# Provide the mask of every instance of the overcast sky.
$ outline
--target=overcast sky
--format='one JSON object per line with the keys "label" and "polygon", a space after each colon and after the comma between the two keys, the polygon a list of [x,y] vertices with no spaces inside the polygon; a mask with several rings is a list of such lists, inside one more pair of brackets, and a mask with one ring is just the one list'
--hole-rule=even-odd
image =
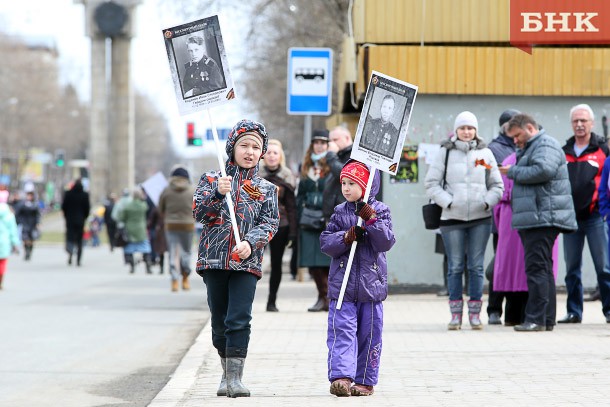
{"label": "overcast sky", "polygon": [[[60,79],[63,83],[73,83],[84,101],[90,101],[90,39],[85,36],[84,8],[83,4],[75,4],[73,0],[0,0],[0,22],[3,31],[15,35],[39,36],[54,39],[59,52],[59,59],[61,68]],[[195,148],[186,148],[185,121],[196,121],[196,129],[208,128],[207,114],[203,112],[187,116],[180,117],[177,108],[161,30],[185,22],[184,18],[171,15],[166,9],[162,10],[161,17],[155,0],[144,0],[137,9],[136,24],[136,35],[132,42],[132,73],[137,90],[150,96],[158,107],[163,110],[169,121],[175,144],[181,154],[190,157],[199,156],[203,150]],[[238,101],[214,108],[215,123],[217,127],[227,127],[242,117],[239,98],[239,85],[236,84]],[[221,28],[226,47],[231,68],[238,64],[239,39],[232,37],[220,13]],[[237,73],[232,69],[234,79]]]}

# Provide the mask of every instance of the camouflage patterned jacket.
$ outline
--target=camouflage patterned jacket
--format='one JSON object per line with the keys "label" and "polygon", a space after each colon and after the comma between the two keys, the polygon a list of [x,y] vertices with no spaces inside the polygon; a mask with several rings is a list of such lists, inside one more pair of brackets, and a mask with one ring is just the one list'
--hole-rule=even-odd
{"label": "camouflage patterned jacket", "polygon": [[[226,174],[232,176],[232,186],[231,197],[233,201],[240,238],[249,242],[253,253],[246,259],[241,259],[232,251],[236,245],[227,204],[224,196],[218,193],[218,178],[223,175],[218,171],[205,172],[201,177],[195,192],[193,202],[193,215],[196,221],[204,225],[200,238],[196,270],[200,275],[207,269],[241,270],[249,272],[261,279],[262,275],[261,268],[264,248],[279,229],[279,217],[277,187],[258,175],[258,165],[250,169],[240,168],[230,158],[226,164]],[[227,152],[229,157],[233,156],[232,152],[235,141],[241,130],[236,126],[229,136],[227,143]],[[267,141],[265,132],[263,152],[266,151]],[[245,122],[246,127],[255,122]]]}

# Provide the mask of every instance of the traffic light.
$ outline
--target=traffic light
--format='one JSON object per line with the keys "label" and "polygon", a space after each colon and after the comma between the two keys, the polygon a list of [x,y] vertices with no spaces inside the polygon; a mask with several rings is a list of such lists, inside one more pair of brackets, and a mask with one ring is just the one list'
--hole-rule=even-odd
{"label": "traffic light", "polygon": [[65,163],[65,154],[64,150],[60,149],[57,149],[55,152],[55,163],[56,167],[60,168],[64,167]]}
{"label": "traffic light", "polygon": [[187,145],[192,146],[202,146],[202,138],[195,135],[194,127],[194,123],[188,121],[187,126]]}

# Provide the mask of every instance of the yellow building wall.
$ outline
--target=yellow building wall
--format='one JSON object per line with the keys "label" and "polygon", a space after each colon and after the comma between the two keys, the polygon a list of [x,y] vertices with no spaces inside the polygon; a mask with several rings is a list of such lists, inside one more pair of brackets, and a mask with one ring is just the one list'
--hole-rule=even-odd
{"label": "yellow building wall", "polygon": [[[368,46],[368,68],[416,85],[421,93],[432,94],[508,95],[567,96],[610,96],[610,48],[535,48],[532,55],[512,47],[428,46],[387,46]],[[366,88],[362,72],[359,72],[357,88],[359,92],[364,92]],[[359,53],[359,69],[364,69],[365,51],[360,46]]]}
{"label": "yellow building wall", "polygon": [[416,43],[479,42],[509,42],[509,0],[354,0],[354,36],[358,43]]}

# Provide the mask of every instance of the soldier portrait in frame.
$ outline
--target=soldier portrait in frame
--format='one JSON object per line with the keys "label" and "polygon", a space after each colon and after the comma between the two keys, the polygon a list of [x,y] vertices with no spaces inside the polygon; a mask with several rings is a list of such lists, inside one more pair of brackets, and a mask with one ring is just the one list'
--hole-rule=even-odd
{"label": "soldier portrait in frame", "polygon": [[373,71],[368,87],[356,133],[351,157],[390,174],[396,174],[399,163],[403,145],[406,138],[409,120],[417,92],[417,86],[401,81],[378,72]]}
{"label": "soldier portrait in frame", "polygon": [[206,18],[163,30],[166,48],[179,109],[181,114],[191,113],[223,103],[234,98],[235,94],[222,39],[218,17],[214,15]]}
{"label": "soldier portrait in frame", "polygon": [[[191,34],[184,40],[186,47],[184,55],[188,60],[182,65],[183,71],[181,75],[182,81],[182,90],[185,98],[196,96],[218,90],[225,87],[224,75],[218,62],[218,57],[215,58],[210,55],[216,55],[219,53],[214,49],[216,42],[209,39],[205,39],[206,34],[202,31]],[[174,49],[180,48],[175,45]],[[209,49],[213,50],[210,53]]]}

